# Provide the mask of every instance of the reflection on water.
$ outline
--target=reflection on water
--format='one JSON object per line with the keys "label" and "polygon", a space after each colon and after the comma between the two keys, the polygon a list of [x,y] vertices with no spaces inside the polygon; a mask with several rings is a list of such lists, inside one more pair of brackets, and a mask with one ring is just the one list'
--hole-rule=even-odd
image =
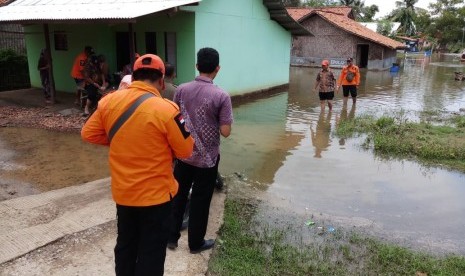
{"label": "reflection on water", "polygon": [[321,153],[327,149],[330,145],[331,121],[330,123],[332,111],[329,111],[326,116],[324,111],[320,113],[318,121],[316,125],[316,130],[314,131],[311,125],[310,128],[312,144],[315,148],[315,152],[314,157],[316,158],[320,158],[322,157]]}
{"label": "reflection on water", "polygon": [[[308,209],[336,216],[368,219],[380,227],[382,232],[428,245],[448,245],[451,250],[465,252],[465,238],[462,230],[465,226],[465,200],[465,179],[464,174],[435,168],[427,169],[414,162],[378,159],[372,152],[361,149],[362,138],[338,140],[334,136],[334,130],[339,122],[361,114],[390,115],[402,110],[408,120],[417,120],[423,111],[455,112],[465,107],[465,82],[454,81],[454,72],[463,67],[452,60],[451,56],[429,61],[418,58],[404,60],[399,73],[363,71],[356,107],[349,101],[348,106],[342,106],[342,94],[336,95],[332,113],[320,113],[318,94],[312,92],[313,82],[319,69],[307,68],[291,68],[291,81],[288,93],[284,93],[236,107],[233,133],[229,139],[223,140],[221,171],[226,174],[238,171],[246,174],[251,180],[267,184],[267,200],[281,204],[283,200],[295,211]],[[335,69],[336,76],[341,71]]]}

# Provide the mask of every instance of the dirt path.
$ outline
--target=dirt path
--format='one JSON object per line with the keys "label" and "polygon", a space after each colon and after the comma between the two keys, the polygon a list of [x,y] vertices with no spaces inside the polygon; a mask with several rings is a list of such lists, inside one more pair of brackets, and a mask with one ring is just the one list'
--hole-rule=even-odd
{"label": "dirt path", "polygon": [[[110,179],[104,179],[85,184],[0,202],[1,223],[0,231],[0,275],[114,275],[113,249],[116,238],[115,207],[110,195]],[[167,250],[167,258],[165,266],[166,275],[205,275],[212,250],[205,251],[200,254],[190,254],[187,245],[187,232],[183,231],[178,248],[174,251]],[[213,197],[206,238],[216,238],[216,234],[223,220],[223,214],[225,194],[221,192],[216,192]]]}

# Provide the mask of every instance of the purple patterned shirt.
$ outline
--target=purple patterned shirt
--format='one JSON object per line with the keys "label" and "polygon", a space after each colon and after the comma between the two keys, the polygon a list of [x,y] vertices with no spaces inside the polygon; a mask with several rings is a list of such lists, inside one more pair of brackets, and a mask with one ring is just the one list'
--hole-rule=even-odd
{"label": "purple patterned shirt", "polygon": [[229,94],[214,84],[212,80],[206,77],[199,76],[193,81],[180,85],[176,90],[174,98],[174,102],[178,104],[187,127],[195,141],[193,153],[191,157],[181,160],[184,162],[197,167],[206,168],[210,168],[215,166],[219,154],[220,136],[220,125],[231,125],[233,121],[232,106]]}

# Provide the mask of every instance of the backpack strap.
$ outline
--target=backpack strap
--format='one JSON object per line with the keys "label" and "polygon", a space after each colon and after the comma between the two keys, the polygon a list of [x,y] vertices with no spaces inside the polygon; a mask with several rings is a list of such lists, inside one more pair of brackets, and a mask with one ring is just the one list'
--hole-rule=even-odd
{"label": "backpack strap", "polygon": [[110,130],[108,136],[108,137],[110,144],[113,138],[116,133],[120,128],[131,116],[134,112],[139,106],[141,104],[146,100],[152,97],[154,97],[154,95],[150,93],[146,93],[142,95],[133,103],[131,105],[117,120],[113,125]]}

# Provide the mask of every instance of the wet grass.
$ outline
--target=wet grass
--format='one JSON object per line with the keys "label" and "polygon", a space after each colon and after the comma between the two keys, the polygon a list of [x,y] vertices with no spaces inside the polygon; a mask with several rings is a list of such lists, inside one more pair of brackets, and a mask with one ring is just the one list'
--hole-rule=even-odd
{"label": "wet grass", "polygon": [[384,116],[379,118],[375,118],[370,116],[360,116],[353,119],[340,122],[337,129],[336,134],[341,137],[348,138],[361,133],[367,134],[364,146],[368,148],[373,147],[376,153],[382,154],[388,156],[406,158],[415,158],[427,164],[432,165],[444,166],[448,168],[465,172],[465,116],[461,115],[456,115],[438,120],[434,122],[441,121],[441,124],[435,124],[430,120],[419,122],[418,123],[410,122],[401,115],[393,116]]}
{"label": "wet grass", "polygon": [[320,242],[289,242],[288,236],[297,236],[301,233],[290,226],[282,228],[276,225],[266,225],[253,221],[254,207],[249,200],[228,199],[226,200],[224,224],[220,230],[216,248],[209,264],[209,275],[465,275],[465,258],[458,256],[452,256],[438,257],[412,251],[398,246],[386,244],[354,232],[344,232],[339,229]]}

